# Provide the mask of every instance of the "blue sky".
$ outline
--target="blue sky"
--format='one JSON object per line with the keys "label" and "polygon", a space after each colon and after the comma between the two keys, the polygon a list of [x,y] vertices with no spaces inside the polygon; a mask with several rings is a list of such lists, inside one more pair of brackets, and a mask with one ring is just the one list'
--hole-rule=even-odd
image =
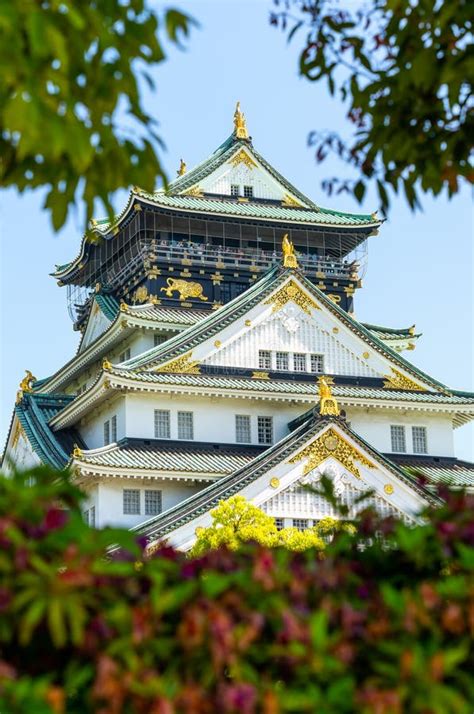
{"label": "blue sky", "polygon": [[[167,150],[162,159],[172,177],[182,156],[190,168],[211,153],[232,131],[232,117],[236,100],[240,99],[256,149],[292,182],[321,205],[341,210],[367,212],[377,208],[377,199],[369,194],[361,208],[347,195],[329,199],[321,192],[321,180],[346,170],[337,164],[317,165],[305,141],[310,130],[328,128],[345,129],[344,111],[336,100],[330,98],[324,86],[312,84],[297,75],[297,44],[288,46],[282,33],[270,27],[267,19],[272,0],[217,0],[209,2],[175,0],[174,4],[196,16],[202,27],[193,33],[187,52],[171,51],[168,61],[156,69],[157,92],[146,96],[147,109],[159,119]],[[468,189],[451,201],[444,198],[424,200],[424,212],[412,215],[402,200],[395,201],[389,220],[382,228],[379,235],[370,239],[368,268],[363,287],[355,296],[356,316],[364,321],[396,327],[414,324],[423,334],[415,351],[407,354],[417,366],[453,388],[473,390],[473,265],[471,196]],[[0,193],[1,357],[1,411],[0,438],[2,445],[10,422],[16,390],[26,368],[39,378],[51,374],[74,354],[79,340],[67,313],[65,291],[48,275],[56,264],[66,263],[77,254],[82,231],[79,218],[73,218],[59,234],[54,234],[47,216],[41,209],[43,198],[40,191],[19,196],[13,190]],[[455,431],[457,456],[473,460],[474,429],[470,426]],[[118,210],[125,204],[124,191],[114,201]]]}

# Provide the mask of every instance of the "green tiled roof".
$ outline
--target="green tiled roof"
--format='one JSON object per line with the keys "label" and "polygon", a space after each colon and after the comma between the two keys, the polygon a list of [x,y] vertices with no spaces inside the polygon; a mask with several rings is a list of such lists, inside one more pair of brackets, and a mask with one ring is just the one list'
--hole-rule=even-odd
{"label": "green tiled roof", "polygon": [[438,457],[401,455],[391,455],[390,458],[397,462],[399,466],[411,475],[419,475],[423,476],[432,484],[438,484],[442,483],[456,487],[466,487],[470,488],[474,487],[474,463],[447,457]]}
{"label": "green tiled roof", "polygon": [[[141,382],[197,388],[224,389],[272,394],[283,394],[303,395],[314,394],[316,403],[318,389],[315,382],[278,379],[255,379],[248,377],[223,376],[204,374],[199,375],[185,374],[159,373],[148,371],[132,371],[114,366],[112,374]],[[426,391],[414,391],[378,388],[377,387],[335,384],[332,391],[337,398],[379,399],[391,402],[399,400],[409,402],[453,405],[460,404],[474,404],[474,394],[467,396]]]}
{"label": "green tiled roof", "polygon": [[391,328],[365,323],[360,323],[377,337],[382,340],[413,339],[420,337],[422,333],[414,334],[409,331],[413,328]]}
{"label": "green tiled roof", "polygon": [[25,393],[20,403],[15,406],[15,412],[34,451],[44,464],[48,464],[56,468],[63,468],[69,460],[71,452],[75,443],[81,445],[82,441],[78,433],[73,430],[66,430],[54,433],[48,425],[49,420],[53,417],[75,398],[68,395],[48,395],[29,393]]}
{"label": "green tiled roof", "polygon": [[138,526],[134,530],[145,534],[152,540],[164,538],[167,534],[191,521],[198,516],[204,514],[217,505],[220,500],[229,498],[240,491],[276,465],[282,462],[320,432],[330,422],[334,422],[353,439],[358,443],[377,461],[382,463],[401,480],[406,483],[428,501],[435,499],[409,475],[377,451],[352,431],[345,421],[335,417],[311,418],[294,431],[253,459],[250,463],[239,470],[221,478],[201,491],[163,513]]}
{"label": "green tiled roof", "polygon": [[83,452],[80,462],[92,465],[126,469],[168,471],[182,473],[197,473],[208,474],[213,476],[232,472],[244,466],[254,459],[257,452],[247,448],[241,448],[231,445],[223,445],[215,448],[202,445],[198,443],[173,445],[161,442],[152,442],[147,445],[139,440],[130,439],[124,444],[119,443],[96,450]]}
{"label": "green tiled roof", "polygon": [[387,345],[361,323],[356,320],[331,300],[301,273],[275,266],[271,269],[244,292],[195,325],[188,328],[166,342],[124,363],[127,368],[134,370],[152,364],[163,364],[187,352],[204,340],[216,334],[275,290],[291,275],[296,275],[310,294],[367,343],[397,366],[407,371],[408,373],[442,391],[449,391],[445,386],[420,370]]}
{"label": "green tiled roof", "polygon": [[134,317],[141,318],[163,323],[178,324],[186,326],[195,324],[210,314],[208,310],[200,310],[193,307],[192,309],[186,308],[166,308],[150,304],[146,304],[142,306],[128,306],[127,314]]}
{"label": "green tiled roof", "polygon": [[119,303],[114,296],[109,294],[104,293],[102,294],[97,294],[94,299],[105,316],[108,320],[113,321],[118,313],[119,311]]}

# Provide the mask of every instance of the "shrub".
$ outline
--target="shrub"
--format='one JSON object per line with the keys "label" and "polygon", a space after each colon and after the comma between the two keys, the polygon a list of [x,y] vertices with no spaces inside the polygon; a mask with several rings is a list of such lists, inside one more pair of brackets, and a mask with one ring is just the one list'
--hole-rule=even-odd
{"label": "shrub", "polygon": [[[444,489],[445,505],[426,513],[423,523],[412,528],[393,520],[380,520],[368,510],[361,514],[356,536],[340,530],[322,553],[312,549],[300,552],[249,544],[233,552],[222,548],[192,559],[163,544],[147,559],[140,542],[129,532],[111,529],[93,530],[83,522],[80,511],[81,496],[65,475],[42,469],[0,480],[0,711],[33,713],[170,714],[317,712],[326,714],[470,713],[473,705],[474,551],[473,497]],[[111,542],[120,547],[112,556],[106,554]],[[383,541],[373,537],[375,530],[383,533]]]}

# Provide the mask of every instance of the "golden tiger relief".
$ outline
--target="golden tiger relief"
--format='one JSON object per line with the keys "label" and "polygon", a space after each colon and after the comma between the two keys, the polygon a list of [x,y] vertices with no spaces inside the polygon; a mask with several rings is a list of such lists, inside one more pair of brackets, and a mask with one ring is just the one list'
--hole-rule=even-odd
{"label": "golden tiger relief", "polygon": [[163,287],[159,290],[165,292],[168,297],[172,297],[175,291],[179,292],[179,298],[181,301],[187,299],[188,297],[197,298],[203,301],[207,301],[209,299],[203,295],[203,286],[196,282],[191,282],[179,279],[167,278],[167,283],[168,287]]}

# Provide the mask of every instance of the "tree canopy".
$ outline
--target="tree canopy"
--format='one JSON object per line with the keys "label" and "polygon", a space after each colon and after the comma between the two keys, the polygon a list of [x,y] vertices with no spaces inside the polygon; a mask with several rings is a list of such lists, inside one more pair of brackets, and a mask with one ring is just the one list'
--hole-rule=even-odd
{"label": "tree canopy", "polygon": [[158,154],[161,144],[157,129],[157,120],[144,110],[140,86],[155,87],[149,70],[165,59],[165,44],[180,45],[181,38],[187,36],[194,21],[176,8],[155,12],[146,0],[106,0],[78,3],[71,0],[45,0],[38,2],[19,0],[3,0],[0,6],[0,187],[17,187],[20,191],[45,186],[48,190],[44,207],[50,212],[55,231],[62,227],[75,200],[81,197],[86,224],[92,216],[96,198],[102,203],[108,214],[112,216],[111,195],[117,189],[136,183],[152,191],[158,179],[166,180]]}
{"label": "tree canopy", "polygon": [[334,130],[319,128],[309,134],[308,143],[314,149],[317,162],[321,162],[333,153],[351,167],[351,176],[326,178],[322,187],[329,193],[351,192],[360,203],[363,199],[368,185],[375,183],[382,210],[387,212],[394,195],[403,192],[412,211],[420,207],[422,194],[430,193],[436,196],[444,190],[450,198],[459,191],[463,183],[474,181],[474,171],[471,163],[474,132],[472,82],[474,74],[473,23],[472,5],[466,0],[371,0],[342,7],[332,0],[274,0],[275,8],[269,21],[287,33],[289,40],[299,38],[302,47],[299,57],[299,74],[313,82],[326,81],[330,93],[345,103],[350,129],[349,137],[344,137]]}

